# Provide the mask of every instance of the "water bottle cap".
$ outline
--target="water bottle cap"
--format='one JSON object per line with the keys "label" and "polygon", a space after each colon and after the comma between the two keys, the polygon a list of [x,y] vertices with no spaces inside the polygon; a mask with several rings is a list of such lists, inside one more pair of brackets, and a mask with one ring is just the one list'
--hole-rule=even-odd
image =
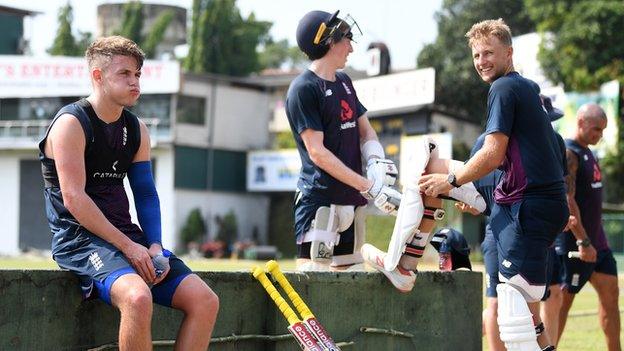
{"label": "water bottle cap", "polygon": [[169,258],[172,254],[172,252],[166,249],[163,249],[162,251],[162,255],[167,258]]}

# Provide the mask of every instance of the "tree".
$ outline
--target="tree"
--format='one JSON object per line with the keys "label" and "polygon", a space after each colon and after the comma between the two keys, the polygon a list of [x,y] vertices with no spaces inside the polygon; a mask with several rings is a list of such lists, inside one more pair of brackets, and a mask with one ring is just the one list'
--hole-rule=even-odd
{"label": "tree", "polygon": [[77,40],[72,33],[73,9],[69,1],[67,4],[59,9],[58,16],[59,27],[58,25],[57,33],[52,46],[47,50],[51,55],[74,56],[82,56],[90,42],[91,33],[87,32],[79,32],[80,39]]}
{"label": "tree", "polygon": [[261,67],[266,68],[279,68],[282,64],[288,60],[289,48],[289,44],[287,38],[276,42],[270,39],[265,43],[263,50],[259,54],[259,62]]}
{"label": "tree", "polygon": [[156,54],[156,48],[163,38],[167,28],[172,21],[174,17],[174,11],[163,11],[155,20],[150,31],[148,33],[143,41],[142,40],[141,46],[145,53],[148,58],[154,58]]}
{"label": "tree", "polygon": [[201,243],[203,238],[206,233],[206,226],[202,215],[199,208],[194,208],[189,214],[186,220],[186,222],[181,231],[181,240],[184,245],[183,248],[186,248],[187,245],[192,242]]}
{"label": "tree", "polygon": [[208,72],[238,76],[243,76],[259,70],[260,66],[257,47],[268,40],[268,32],[271,26],[271,22],[257,21],[253,12],[247,19],[243,18],[235,4],[235,0],[194,0],[193,7],[191,34],[191,41],[188,55],[184,65],[187,70],[198,73]]}
{"label": "tree", "polygon": [[270,37],[265,44],[263,49],[259,54],[259,64],[262,69],[269,68],[280,68],[284,65],[291,69],[299,66],[303,63],[308,61],[306,57],[297,46],[290,46],[288,40],[284,39],[279,41],[273,41]]}
{"label": "tree", "polygon": [[238,235],[238,227],[236,215],[233,210],[229,210],[223,217],[217,216],[216,220],[218,228],[217,229],[216,240],[224,242],[226,245],[226,247],[230,247],[233,242],[237,239]]}
{"label": "tree", "polygon": [[438,24],[438,35],[435,42],[427,45],[422,49],[417,58],[417,67],[433,67],[436,71],[436,85],[435,89],[436,103],[452,112],[464,115],[476,121],[484,121],[487,91],[490,87],[480,79],[473,66],[470,49],[467,44],[465,34],[473,24],[481,20],[503,18],[510,27],[514,36],[534,31],[535,27],[534,23],[530,20],[522,2],[511,0],[500,0],[496,1],[482,0],[444,0],[441,10],[437,12],[435,16]]}
{"label": "tree", "polygon": [[155,58],[156,52],[156,48],[162,40],[167,29],[174,17],[174,12],[170,10],[164,11],[155,19],[149,31],[144,35],[146,30],[144,20],[144,5],[139,1],[130,1],[124,5],[123,10],[122,21],[119,28],[114,33],[132,40],[142,48],[147,58]]}
{"label": "tree", "polygon": [[[536,9],[528,11],[538,23],[538,28],[543,32],[552,34],[544,36],[544,40],[540,48],[539,59],[545,74],[552,82],[564,84],[566,90],[580,91],[597,90],[601,84],[616,79],[624,80],[624,44],[621,39],[621,31],[624,26],[624,2],[618,1],[597,1],[593,2],[583,1],[559,1],[549,2],[550,6],[534,0],[526,0],[528,5],[537,5]],[[543,13],[551,13],[548,17]]]}
{"label": "tree", "polygon": [[139,1],[130,1],[124,5],[122,12],[122,19],[120,27],[114,34],[122,36],[131,40],[138,44],[142,43],[143,17],[143,4]]}
{"label": "tree", "polygon": [[[536,21],[538,29],[544,34],[539,54],[540,63],[546,76],[555,83],[563,83],[566,90],[579,91],[596,91],[603,83],[613,80],[619,80],[621,85],[624,81],[624,43],[621,39],[621,31],[624,26],[624,3],[620,1],[596,1],[562,0],[544,2],[537,0],[525,0],[530,16]],[[602,161],[602,168],[605,187],[605,201],[611,203],[622,203],[624,198],[624,186],[621,176],[624,172],[624,128],[621,124],[621,106],[618,112],[618,138],[614,149],[608,151]]]}

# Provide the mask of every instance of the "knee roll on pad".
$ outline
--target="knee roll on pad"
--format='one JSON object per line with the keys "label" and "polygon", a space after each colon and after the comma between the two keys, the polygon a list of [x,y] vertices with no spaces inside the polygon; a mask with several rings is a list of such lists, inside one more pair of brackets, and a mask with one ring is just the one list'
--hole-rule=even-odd
{"label": "knee roll on pad", "polygon": [[332,259],[334,246],[338,244],[340,237],[339,232],[343,231],[349,228],[353,222],[354,216],[354,206],[341,206],[333,204],[329,206],[322,206],[317,209],[311,228],[304,236],[303,242],[311,242],[310,251],[310,257],[312,261],[325,264],[329,264]]}
{"label": "knee roll on pad", "polygon": [[[366,223],[366,206],[358,206],[353,213],[352,220],[354,227],[354,239],[353,252],[349,254],[333,256],[331,265],[332,267],[359,264],[364,262],[363,258],[360,252],[361,247],[365,243]],[[354,207],[352,206],[337,206],[340,207]],[[349,228],[347,226],[343,231]]]}
{"label": "knee roll on pad", "polygon": [[505,344],[508,351],[532,351],[541,350],[537,342],[537,338],[532,316],[525,299],[518,289],[506,283],[502,283],[497,286],[498,302],[498,316],[497,321],[499,326],[500,338]]}
{"label": "knee roll on pad", "polygon": [[335,215],[335,219],[336,217],[338,222],[337,227],[337,232],[342,232],[346,230],[350,227],[354,220],[355,216],[355,206],[337,205],[330,205],[330,213],[334,208]]}
{"label": "knee roll on pad", "polygon": [[541,300],[545,293],[546,289],[546,285],[533,285],[525,279],[525,278],[518,274],[515,275],[510,278],[504,277],[499,271],[499,281],[502,283],[507,283],[516,288],[520,292],[527,302],[537,302]]}
{"label": "knee roll on pad", "polygon": [[417,144],[415,152],[411,154],[407,162],[408,162],[410,166],[406,168],[407,172],[401,175],[401,182],[404,188],[409,188],[407,187],[418,189],[418,182],[432,157],[437,158],[438,145],[430,138],[424,138],[421,144]]}

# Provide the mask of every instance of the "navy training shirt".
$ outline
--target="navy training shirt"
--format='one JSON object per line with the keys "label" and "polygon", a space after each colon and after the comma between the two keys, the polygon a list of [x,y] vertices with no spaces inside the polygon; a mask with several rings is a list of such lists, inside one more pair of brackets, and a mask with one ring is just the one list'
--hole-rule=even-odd
{"label": "navy training shirt", "polygon": [[[608,249],[608,244],[602,223],[602,188],[603,190],[601,171],[598,162],[589,148],[580,145],[572,139],[565,139],[566,147],[572,151],[578,158],[578,168],[576,174],[576,180],[575,199],[578,205],[581,216],[581,221],[592,244],[596,250],[603,250]],[[569,238],[575,238],[570,235]]]}
{"label": "navy training shirt", "polygon": [[553,129],[532,81],[524,78],[516,72],[512,72],[495,80],[490,87],[488,96],[486,134],[500,132],[508,136],[509,140],[502,169],[506,173],[495,191],[495,199],[498,204],[510,204],[521,200],[526,197],[549,197],[554,195],[565,196],[561,153],[561,149],[557,138],[553,137]]}
{"label": "navy training shirt", "polygon": [[362,166],[358,120],[366,112],[366,108],[359,101],[350,79],[345,73],[337,72],[335,81],[324,80],[311,71],[306,70],[293,80],[287,93],[286,108],[287,117],[301,158],[302,166],[297,187],[303,194],[319,200],[341,205],[363,205],[367,203],[358,190],[339,181],[313,163],[301,137],[301,133],[307,129],[323,132],[323,145],[349,168],[358,174],[362,174]]}

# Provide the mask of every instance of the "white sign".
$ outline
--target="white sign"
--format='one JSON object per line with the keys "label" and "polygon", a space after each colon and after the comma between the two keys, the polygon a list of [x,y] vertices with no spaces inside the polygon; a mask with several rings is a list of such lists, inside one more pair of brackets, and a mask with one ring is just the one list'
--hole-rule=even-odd
{"label": "white sign", "polygon": [[368,76],[376,76],[380,74],[381,70],[381,50],[378,48],[372,48],[367,51],[367,55],[369,60],[366,72]]}
{"label": "white sign", "polygon": [[423,139],[426,137],[430,137],[437,143],[439,150],[438,149],[439,158],[444,159],[452,159],[452,133],[434,133],[436,134],[431,134],[411,136],[405,136],[401,137],[400,156],[400,162],[399,179],[402,174],[409,174],[414,165],[409,163],[408,161],[414,153],[419,153],[423,152]]}
{"label": "white sign", "polygon": [[256,151],[248,152],[247,157],[247,191],[295,191],[301,168],[301,162],[299,154],[296,149],[288,149],[290,150],[268,151]]}
{"label": "white sign", "polygon": [[[77,96],[87,96],[92,91],[87,64],[84,58],[58,56],[44,57],[9,56],[1,55],[0,60],[0,98],[21,98],[44,97]],[[180,85],[180,69],[178,61],[164,61],[146,60],[142,68],[141,83],[141,93],[146,94],[169,93],[178,93]]]}
{"label": "white sign", "polygon": [[353,82],[358,98],[370,113],[408,108],[433,103],[435,95],[435,71],[432,67],[411,71],[358,80]]}

